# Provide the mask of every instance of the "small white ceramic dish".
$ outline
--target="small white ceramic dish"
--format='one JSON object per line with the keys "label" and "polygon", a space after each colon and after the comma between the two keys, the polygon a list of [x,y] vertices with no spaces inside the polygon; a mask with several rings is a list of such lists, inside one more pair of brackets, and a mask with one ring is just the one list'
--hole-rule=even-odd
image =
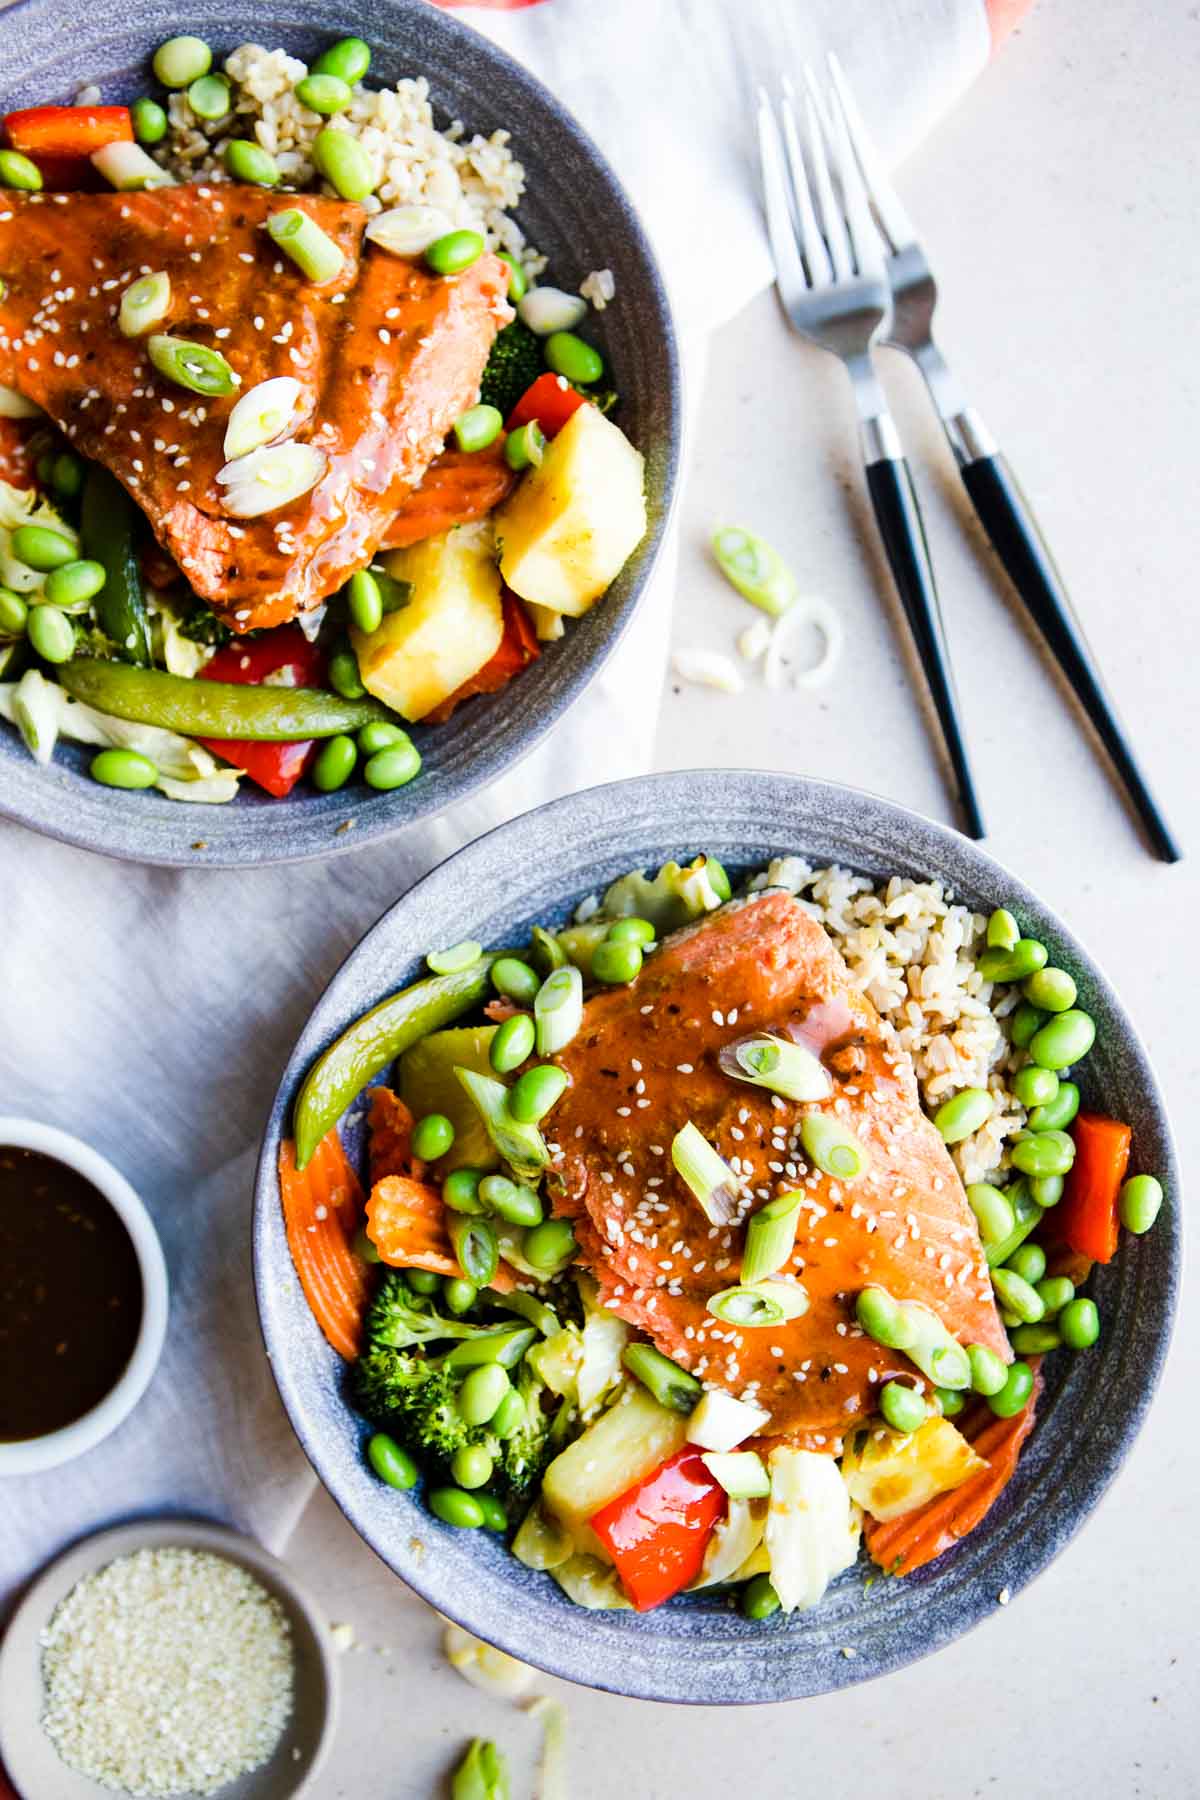
{"label": "small white ceramic dish", "polygon": [[27,1149],[56,1159],[81,1174],[106,1199],[125,1225],[140,1266],[143,1299],[141,1323],[134,1350],[119,1380],[100,1402],[73,1422],[41,1437],[0,1443],[0,1478],[42,1472],[80,1456],[110,1435],[128,1416],[144,1393],[157,1366],[165,1338],[169,1299],[166,1265],[156,1229],[143,1203],[128,1182],[109,1161],[77,1137],[55,1127],[25,1118],[0,1115],[0,1145]]}

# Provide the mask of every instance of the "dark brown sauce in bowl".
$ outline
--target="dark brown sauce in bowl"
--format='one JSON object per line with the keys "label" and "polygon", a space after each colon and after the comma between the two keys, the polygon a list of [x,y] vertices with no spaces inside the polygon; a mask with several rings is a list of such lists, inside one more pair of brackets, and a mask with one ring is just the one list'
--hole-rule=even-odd
{"label": "dark brown sauce in bowl", "polygon": [[116,1385],[134,1352],[142,1321],[143,1287],[137,1254],[125,1224],[108,1200],[83,1175],[51,1156],[24,1148],[0,1145],[0,1442],[38,1438],[71,1424],[95,1407]]}

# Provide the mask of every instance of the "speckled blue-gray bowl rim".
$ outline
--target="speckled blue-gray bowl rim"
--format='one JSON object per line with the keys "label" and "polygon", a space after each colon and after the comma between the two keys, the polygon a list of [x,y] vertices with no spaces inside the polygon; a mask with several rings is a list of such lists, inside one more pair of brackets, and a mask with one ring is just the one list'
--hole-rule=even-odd
{"label": "speckled blue-gray bowl rim", "polygon": [[[537,746],[592,682],[628,628],[651,574],[674,500],[681,439],[680,376],[667,296],[647,237],[628,196],[590,137],[542,83],[476,31],[421,0],[359,0],[352,26],[373,45],[372,83],[424,73],[440,117],[451,111],[473,130],[511,129],[514,149],[527,169],[530,185],[517,214],[531,240],[550,254],[553,278],[571,288],[594,268],[613,268],[617,297],[595,327],[622,390],[621,424],[645,455],[651,529],[608,594],[508,690],[461,707],[448,725],[413,729],[424,759],[422,775],[406,788],[378,795],[361,784],[325,795],[304,785],[287,799],[272,799],[246,783],[236,801],[219,807],[182,805],[156,793],[127,793],[100,787],[86,775],[91,751],[61,743],[47,768],[34,764],[12,727],[0,726],[0,813],[59,840],[123,860],[168,866],[232,867],[324,858],[394,834],[440,814],[500,778]],[[98,81],[107,100],[127,99],[148,88],[148,57],[158,42],[182,28],[175,0],[128,0],[118,7],[65,8],[60,0],[25,0],[0,13],[2,110],[71,96],[84,83]],[[197,0],[185,22],[223,52],[250,38],[310,56],[349,21],[324,0]]]}
{"label": "speckled blue-gray bowl rim", "polygon": [[[1136,1438],[1167,1352],[1178,1290],[1181,1254],[1179,1171],[1161,1094],[1143,1045],[1097,962],[1044,902],[976,845],[945,826],[868,793],[796,776],[750,771],[688,771],[611,784],[547,804],[472,842],[402,896],[352,952],[314,1010],[283,1075],[267,1129],[256,1181],[253,1251],[261,1324],[281,1397],[313,1467],[353,1526],[395,1572],[447,1616],[519,1658],[557,1675],[620,1694],[675,1702],[750,1703],[807,1697],[885,1674],[940,1648],[991,1613],[1004,1589],[1014,1597],[1062,1550],[1094,1507]],[[696,1596],[645,1615],[582,1611],[567,1601],[548,1576],[526,1570],[492,1537],[442,1526],[415,1498],[387,1489],[370,1473],[361,1451],[367,1428],[345,1403],[343,1366],[315,1326],[292,1267],[279,1205],[275,1158],[300,1081],[318,1053],[367,1008],[416,976],[423,951],[447,941],[518,942],[529,922],[561,918],[580,900],[626,870],[702,850],[717,854],[733,873],[790,852],[878,875],[935,876],[981,910],[1006,904],[1077,978],[1081,1003],[1098,1021],[1097,1041],[1081,1075],[1087,1101],[1131,1122],[1135,1167],[1162,1173],[1171,1198],[1152,1234],[1123,1242],[1120,1257],[1093,1278],[1104,1326],[1101,1343],[1086,1355],[1051,1357],[1038,1425],[1001,1500],[965,1542],[905,1581],[877,1580],[864,1596],[862,1565],[840,1577],[813,1612],[752,1624],[725,1600]]]}

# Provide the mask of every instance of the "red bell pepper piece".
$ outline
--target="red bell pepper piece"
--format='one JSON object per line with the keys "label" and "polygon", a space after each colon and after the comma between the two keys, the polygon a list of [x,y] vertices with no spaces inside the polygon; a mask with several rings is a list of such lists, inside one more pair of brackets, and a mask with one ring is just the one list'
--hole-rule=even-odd
{"label": "red bell pepper piece", "polygon": [[1100,1263],[1109,1263],[1117,1250],[1119,1230],[1118,1201],[1130,1157],[1131,1127],[1101,1115],[1079,1112],[1071,1129],[1076,1148],[1075,1160],[1066,1179],[1063,1196],[1048,1220],[1055,1237],[1073,1250]]}
{"label": "red bell pepper piece", "polygon": [[547,438],[554,438],[580,406],[587,404],[585,397],[562,377],[548,370],[534,381],[513,409],[506,422],[506,429],[510,432],[535,419]]}
{"label": "red bell pepper piece", "polygon": [[460,702],[475,695],[496,692],[540,655],[540,646],[524,605],[511,590],[504,588],[502,596],[504,628],[500,644],[490,660],[437,708],[428,714],[423,722],[437,724],[446,721]]}
{"label": "red bell pepper piece", "polygon": [[637,1611],[651,1610],[689,1585],[699,1575],[711,1533],[726,1509],[726,1494],[707,1469],[697,1446],[687,1446],[594,1515],[589,1522],[612,1558],[624,1589]]}
{"label": "red bell pepper piece", "polygon": [[134,136],[129,108],[122,106],[42,106],[8,113],[3,122],[8,145],[30,157],[39,166],[46,188],[61,192],[99,184],[89,160],[93,152],[115,142],[133,142]]}
{"label": "red bell pepper piece", "polygon": [[[297,625],[286,625],[240,643],[232,643],[219,650],[199,674],[200,679],[260,686],[267,676],[288,670],[291,685],[314,688],[323,685],[325,669],[324,653],[307,639]],[[243,770],[249,778],[275,797],[286,797],[304,773],[315,747],[312,740],[276,742],[200,739],[207,749]]]}

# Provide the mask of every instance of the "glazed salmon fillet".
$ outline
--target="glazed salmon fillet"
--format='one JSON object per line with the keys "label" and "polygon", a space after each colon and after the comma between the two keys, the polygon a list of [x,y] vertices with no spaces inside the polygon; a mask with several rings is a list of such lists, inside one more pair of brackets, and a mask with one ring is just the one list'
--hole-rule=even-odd
{"label": "glazed salmon fillet", "polygon": [[[237,632],[279,624],[320,604],[373,556],[401,505],[439,452],[454,421],[474,402],[494,336],[513,316],[505,298],[508,270],[489,253],[457,276],[442,277],[364,241],[365,211],[356,204],[222,183],[113,194],[3,194],[0,206],[0,380],[45,408],[80,453],[107,466],[143,509],[158,540],[194,589]],[[328,466],[315,488],[275,512],[241,520],[227,514],[216,476],[226,461],[222,436],[238,395],[277,375],[295,377],[302,385],[302,422],[293,436],[324,451]],[[157,374],[141,340],[124,337],[116,324],[121,293],[138,275],[161,270],[171,278],[171,308],[156,330],[220,351],[241,381],[236,394],[221,398],[201,397]],[[275,246],[262,227],[269,216],[288,207],[305,210],[340,248],[346,261],[337,279],[317,287]]]}
{"label": "glazed salmon fillet", "polygon": [[[667,941],[632,985],[600,993],[586,1004],[582,1028],[558,1060],[571,1081],[553,1116],[556,1211],[570,1216],[605,1305],[648,1334],[661,1350],[705,1380],[758,1404],[772,1415],[766,1431],[813,1449],[840,1452],[842,1431],[877,1409],[874,1395],[890,1375],[913,1372],[905,1357],[881,1349],[855,1324],[855,1296],[869,1283],[929,1305],[961,1343],[981,1343],[1011,1361],[975,1222],[954,1164],[920,1104],[912,1066],[868,1000],[851,986],[844,963],[824,931],[791,896],[769,892],[725,907]],[[724,1324],[705,1309],[708,1298],[739,1280],[742,1227],[713,1226],[671,1164],[671,1141],[689,1119],[742,1178],[744,1215],[776,1193],[804,1191],[794,1255],[783,1272],[799,1277],[811,1301],[805,1316],[784,1324],[752,1329]],[[835,1090],[819,1107],[799,1105],[727,1075],[717,1066],[719,1050],[753,1032],[791,1032],[823,1058]],[[798,1133],[805,1112],[832,1109],[868,1152],[869,1166],[854,1183],[834,1180],[805,1163]]]}

